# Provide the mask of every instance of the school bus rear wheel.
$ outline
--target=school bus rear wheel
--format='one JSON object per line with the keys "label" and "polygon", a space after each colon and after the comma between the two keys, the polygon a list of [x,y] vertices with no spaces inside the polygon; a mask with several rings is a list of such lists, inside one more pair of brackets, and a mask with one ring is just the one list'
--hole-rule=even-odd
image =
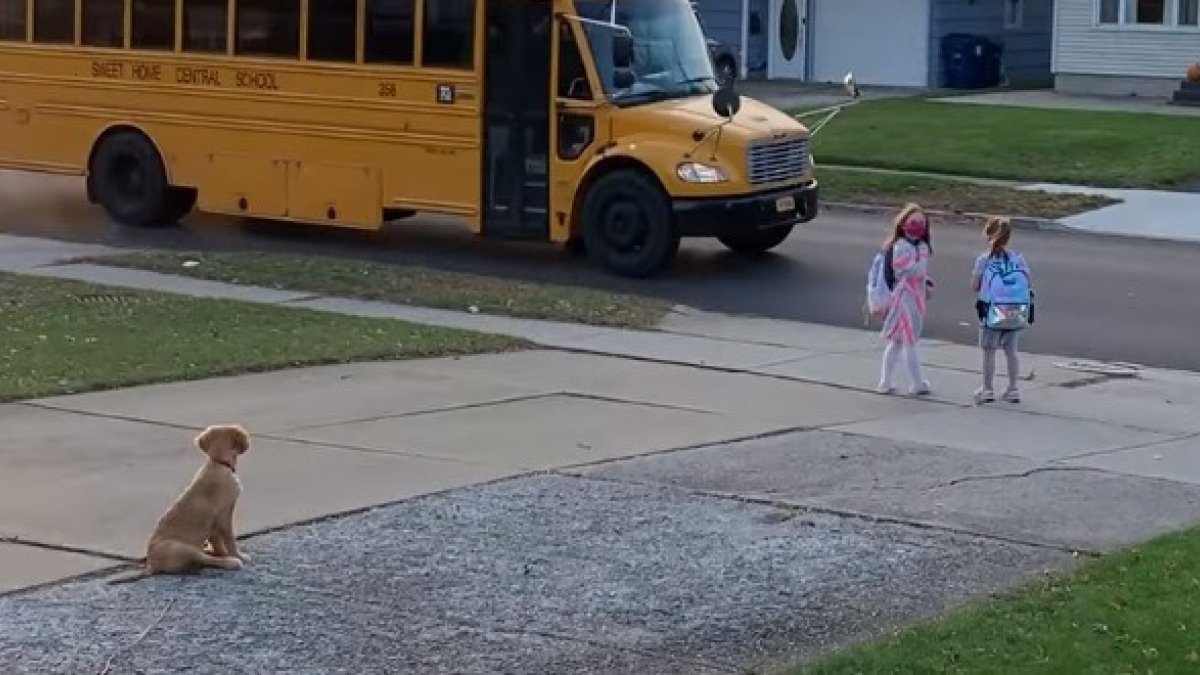
{"label": "school bus rear wheel", "polygon": [[114,221],[132,227],[160,227],[174,224],[194,206],[196,192],[170,186],[160,154],[152,142],[142,133],[132,130],[121,130],[102,137],[95,148],[88,170],[89,192]]}
{"label": "school bus rear wheel", "polygon": [[680,238],[673,227],[669,200],[657,182],[643,172],[635,169],[621,169],[602,176],[588,190],[582,210],[583,240],[587,253],[603,267],[618,275],[637,278],[653,276],[669,265],[679,248]]}

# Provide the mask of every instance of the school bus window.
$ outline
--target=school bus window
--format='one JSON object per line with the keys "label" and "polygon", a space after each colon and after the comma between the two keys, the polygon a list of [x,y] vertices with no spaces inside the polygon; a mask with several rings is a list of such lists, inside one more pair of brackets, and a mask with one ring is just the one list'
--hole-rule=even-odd
{"label": "school bus window", "polygon": [[131,47],[135,49],[158,50],[173,50],[175,30],[175,0],[133,0],[131,11]]}
{"label": "school bus window", "polygon": [[299,0],[239,0],[236,5],[236,34],[235,51],[238,55],[299,58]]}
{"label": "school bus window", "polygon": [[82,0],[81,44],[85,46],[120,48],[124,46],[124,0]]}
{"label": "school bus window", "polygon": [[368,63],[378,63],[408,65],[413,64],[415,32],[415,0],[367,0],[365,11],[365,30],[364,61]]}
{"label": "school bus window", "polygon": [[560,47],[559,70],[557,83],[558,95],[561,98],[580,100],[592,100],[593,96],[588,82],[586,70],[579,47],[575,39],[570,24],[566,22],[560,22]]}
{"label": "school bus window", "polygon": [[356,7],[354,2],[345,0],[309,0],[307,57],[311,60],[346,62],[354,62],[356,41]]}
{"label": "school bus window", "polygon": [[184,0],[183,32],[182,49],[187,52],[202,53],[225,53],[227,49],[228,32],[227,28],[228,6],[227,0]]}
{"label": "school bus window", "polygon": [[32,0],[34,4],[34,34],[33,38],[35,42],[58,44],[70,44],[74,42],[74,0]]}
{"label": "school bus window", "polygon": [[26,41],[26,0],[0,0],[0,40],[11,41]]}
{"label": "school bus window", "polygon": [[422,38],[424,48],[422,66],[472,69],[474,61],[474,32],[476,0],[425,0],[423,33]]}

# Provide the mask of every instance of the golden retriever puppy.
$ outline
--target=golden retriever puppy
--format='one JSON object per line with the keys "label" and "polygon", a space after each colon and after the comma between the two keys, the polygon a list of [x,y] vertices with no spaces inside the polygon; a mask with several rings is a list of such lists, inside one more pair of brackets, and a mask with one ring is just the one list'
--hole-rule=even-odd
{"label": "golden retriever puppy", "polygon": [[197,472],[188,486],[160,518],[148,542],[144,569],[130,577],[116,579],[108,583],[122,583],[155,574],[176,574],[193,572],[205,567],[239,570],[248,557],[239,550],[233,526],[233,515],[242,488],[236,472],[237,460],[249,449],[250,437],[244,429],[235,425],[215,425],[207,428],[195,438],[195,443],[207,456],[207,461]]}

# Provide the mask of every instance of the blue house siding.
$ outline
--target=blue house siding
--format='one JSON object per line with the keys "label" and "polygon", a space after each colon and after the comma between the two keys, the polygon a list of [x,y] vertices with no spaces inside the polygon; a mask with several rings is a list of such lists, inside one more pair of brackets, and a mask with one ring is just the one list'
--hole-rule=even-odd
{"label": "blue house siding", "polygon": [[1024,0],[1023,21],[1019,28],[1004,28],[1004,0],[933,0],[932,8],[930,81],[935,87],[942,84],[941,41],[945,35],[953,33],[967,33],[984,36],[1002,45],[1005,71],[1010,84],[1017,85],[1051,84],[1052,80],[1051,63],[1053,20],[1053,0]]}
{"label": "blue house siding", "polygon": [[[698,7],[701,22],[707,36],[725,43],[737,54],[741,54],[741,0],[695,0]],[[749,7],[751,17],[747,53],[747,63],[752,75],[759,71],[766,71],[766,22],[767,0],[750,0]]]}
{"label": "blue house siding", "polygon": [[707,36],[723,42],[733,48],[736,53],[739,49],[741,40],[741,3],[737,0],[695,0],[699,10],[701,22]]}

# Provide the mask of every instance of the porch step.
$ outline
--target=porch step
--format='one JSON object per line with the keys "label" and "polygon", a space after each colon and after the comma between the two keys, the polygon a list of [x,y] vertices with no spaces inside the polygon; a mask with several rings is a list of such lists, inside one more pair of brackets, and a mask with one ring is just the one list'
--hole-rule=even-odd
{"label": "porch step", "polygon": [[1180,84],[1180,88],[1173,93],[1172,102],[1177,105],[1192,107],[1200,107],[1200,82],[1191,82],[1183,79]]}

